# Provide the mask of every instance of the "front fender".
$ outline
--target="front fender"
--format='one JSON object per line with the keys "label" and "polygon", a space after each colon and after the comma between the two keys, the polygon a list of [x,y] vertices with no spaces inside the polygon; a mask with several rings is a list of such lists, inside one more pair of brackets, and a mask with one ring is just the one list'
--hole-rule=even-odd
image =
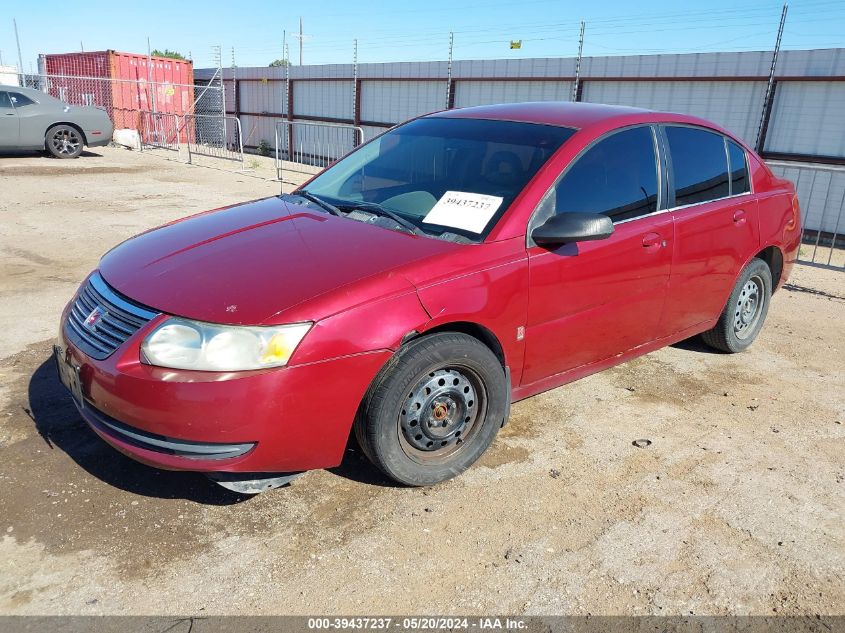
{"label": "front fender", "polygon": [[413,288],[405,293],[367,302],[317,321],[291,359],[290,366],[304,364],[380,350],[397,350],[404,336],[410,332],[424,327],[431,320]]}

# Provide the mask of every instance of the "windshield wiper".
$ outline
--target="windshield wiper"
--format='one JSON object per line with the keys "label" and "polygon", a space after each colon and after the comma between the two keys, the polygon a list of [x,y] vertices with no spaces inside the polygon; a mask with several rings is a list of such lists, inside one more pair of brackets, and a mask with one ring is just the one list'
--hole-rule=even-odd
{"label": "windshield wiper", "polygon": [[340,217],[344,217],[344,215],[339,208],[325,201],[304,189],[300,189],[293,192],[292,195],[296,195],[312,202],[317,205],[330,214]]}
{"label": "windshield wiper", "polygon": [[390,218],[413,235],[422,236],[426,233],[410,221],[398,214],[377,203],[361,201],[344,201],[340,206],[340,208],[355,210],[355,209],[370,212],[374,214]]}

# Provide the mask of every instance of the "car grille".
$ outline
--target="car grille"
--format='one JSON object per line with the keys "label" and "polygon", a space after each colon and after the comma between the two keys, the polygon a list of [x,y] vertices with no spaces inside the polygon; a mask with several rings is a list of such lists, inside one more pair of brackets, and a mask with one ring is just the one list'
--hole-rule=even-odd
{"label": "car grille", "polygon": [[120,295],[110,288],[98,273],[94,273],[80,290],[67,316],[65,332],[69,340],[84,353],[94,359],[101,360],[106,358],[110,355],[133,334],[158,314],[141,306]]}

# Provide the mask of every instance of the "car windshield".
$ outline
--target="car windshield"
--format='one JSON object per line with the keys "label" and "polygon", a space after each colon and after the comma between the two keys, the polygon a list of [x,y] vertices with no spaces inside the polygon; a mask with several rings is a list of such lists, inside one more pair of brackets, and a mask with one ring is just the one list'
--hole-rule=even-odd
{"label": "car windshield", "polygon": [[[576,130],[541,124],[491,120],[429,117],[415,120],[385,133],[329,168],[310,183],[302,192],[314,204],[322,203],[362,221],[396,222],[396,228],[459,241],[478,241],[484,238],[533,176],[549,158]],[[399,219],[411,225],[400,224]]]}

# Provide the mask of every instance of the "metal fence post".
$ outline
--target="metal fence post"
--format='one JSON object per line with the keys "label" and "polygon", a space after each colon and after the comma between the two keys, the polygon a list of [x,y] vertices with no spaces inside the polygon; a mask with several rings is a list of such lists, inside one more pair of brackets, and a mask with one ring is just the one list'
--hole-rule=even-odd
{"label": "metal fence post", "polygon": [[780,20],[775,47],[773,53],[771,67],[764,99],[762,112],[756,140],[755,148],[758,153],[762,154],[764,141],[764,126],[768,127],[768,116],[771,111],[770,102],[772,99],[775,79],[774,79],[779,52],[788,9],[788,4],[784,3]]}
{"label": "metal fence post", "polygon": [[578,53],[576,60],[575,76],[572,91],[571,101],[580,101],[581,92],[580,91],[580,73],[582,58],[584,38],[585,28],[585,22],[581,20]]}

